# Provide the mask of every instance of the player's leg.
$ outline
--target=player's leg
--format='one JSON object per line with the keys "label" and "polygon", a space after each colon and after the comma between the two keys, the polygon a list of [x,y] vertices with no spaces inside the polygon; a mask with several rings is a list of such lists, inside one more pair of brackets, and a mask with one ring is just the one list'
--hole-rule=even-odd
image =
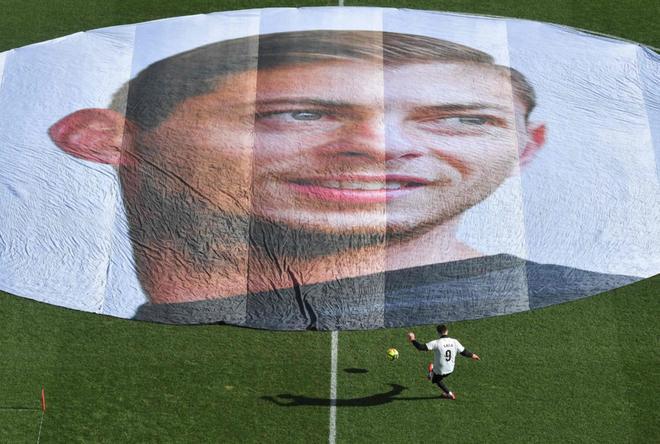
{"label": "player's leg", "polygon": [[442,381],[452,373],[444,375],[440,375],[434,374],[432,381],[434,383],[440,387],[440,388],[443,392],[443,397],[454,400],[455,399],[455,395],[448,388],[444,382]]}
{"label": "player's leg", "polygon": [[444,378],[448,376],[449,375],[442,375],[434,374],[432,379],[432,383],[436,384],[445,394],[449,394],[451,392],[443,381]]}

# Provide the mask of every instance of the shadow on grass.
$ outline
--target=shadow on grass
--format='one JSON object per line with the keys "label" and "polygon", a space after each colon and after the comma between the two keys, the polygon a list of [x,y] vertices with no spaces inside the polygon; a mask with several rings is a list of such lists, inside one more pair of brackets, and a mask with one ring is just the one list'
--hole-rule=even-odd
{"label": "shadow on grass", "polygon": [[[341,407],[368,407],[386,404],[396,401],[407,401],[437,399],[443,399],[439,396],[423,397],[395,397],[408,388],[397,384],[388,384],[393,388],[386,392],[364,397],[345,399],[336,399],[334,405]],[[329,406],[332,400],[328,398],[316,398],[290,394],[281,394],[276,396],[264,396],[260,398],[269,401],[280,406],[288,407],[301,406]]]}
{"label": "shadow on grass", "polygon": [[356,374],[363,374],[368,373],[368,370],[363,368],[346,368],[343,370],[347,373]]}

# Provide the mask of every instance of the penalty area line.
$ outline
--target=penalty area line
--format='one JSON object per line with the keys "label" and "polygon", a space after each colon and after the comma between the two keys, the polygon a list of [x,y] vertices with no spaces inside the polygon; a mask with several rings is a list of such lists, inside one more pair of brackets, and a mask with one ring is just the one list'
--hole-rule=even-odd
{"label": "penalty area line", "polygon": [[336,406],[337,384],[337,365],[338,343],[338,331],[332,331],[331,336],[331,369],[330,392],[330,406],[329,429],[329,444],[335,444],[336,440]]}

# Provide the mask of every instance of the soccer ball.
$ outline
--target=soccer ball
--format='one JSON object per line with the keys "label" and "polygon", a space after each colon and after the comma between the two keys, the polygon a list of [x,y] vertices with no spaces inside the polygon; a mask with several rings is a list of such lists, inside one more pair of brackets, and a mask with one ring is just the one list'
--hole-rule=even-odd
{"label": "soccer ball", "polygon": [[396,349],[392,348],[389,348],[386,353],[389,360],[393,361],[399,358],[399,353]]}

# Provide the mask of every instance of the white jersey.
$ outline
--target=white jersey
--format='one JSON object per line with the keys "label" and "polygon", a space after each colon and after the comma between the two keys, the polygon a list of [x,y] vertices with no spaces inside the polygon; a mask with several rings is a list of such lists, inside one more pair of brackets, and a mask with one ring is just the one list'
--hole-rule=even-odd
{"label": "white jersey", "polygon": [[448,337],[442,337],[442,338],[432,341],[426,344],[427,349],[434,351],[434,364],[433,373],[440,375],[445,375],[453,372],[455,364],[456,355],[464,351],[464,348],[458,340]]}

